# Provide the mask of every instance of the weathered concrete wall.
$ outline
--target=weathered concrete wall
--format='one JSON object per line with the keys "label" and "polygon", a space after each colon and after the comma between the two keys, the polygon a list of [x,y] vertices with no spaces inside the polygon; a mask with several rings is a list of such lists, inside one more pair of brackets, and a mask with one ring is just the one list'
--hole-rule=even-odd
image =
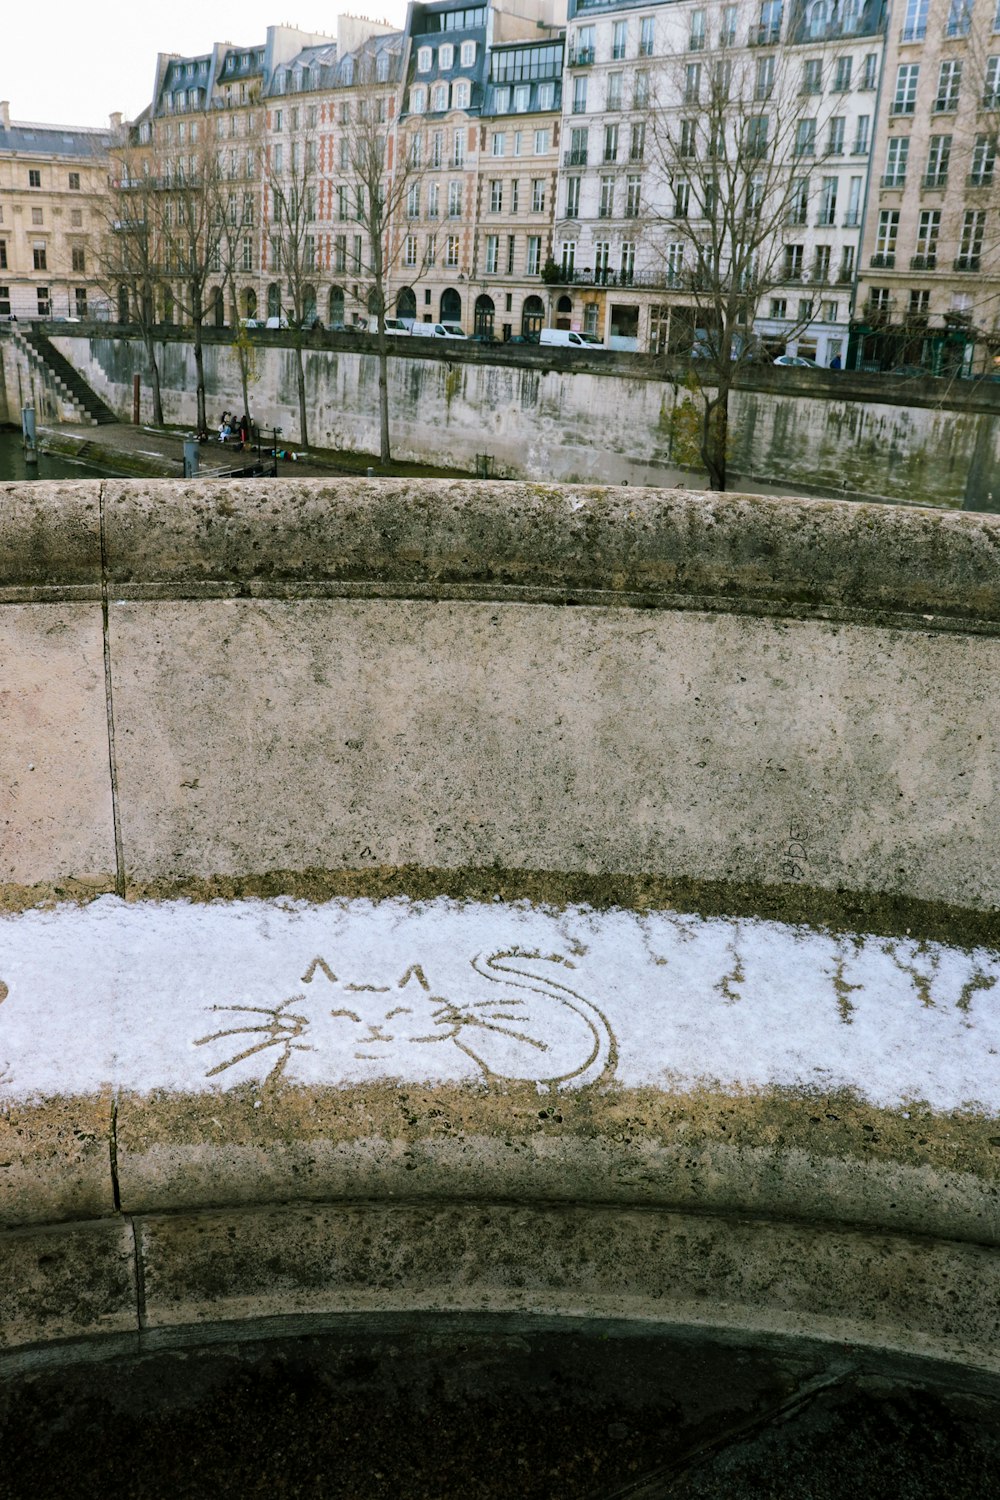
{"label": "weathered concrete wall", "polygon": [[[407,345],[390,363],[393,446],[397,457],[474,469],[476,454],[491,454],[497,473],[542,480],[643,484],[674,483],[677,473],[671,414],[687,395],[651,361],[604,353],[589,360],[566,351],[410,350]],[[919,381],[766,368],[749,372],[733,403],[732,469],[746,477],[930,504],[989,509],[1000,455],[1000,387],[959,382]],[[343,339],[304,351],[312,441],[321,446],[378,452],[377,369],[371,349]],[[65,337],[55,342],[104,399],[126,417],[131,411],[132,375],[145,367],[138,341]],[[294,353],[273,335],[261,335],[252,401],[259,421],[283,428],[286,441],[294,444],[299,426]],[[190,346],[174,339],[159,346],[166,421],[195,423],[195,379]],[[206,383],[211,412],[241,404],[235,357],[224,337],[205,346]]]}
{"label": "weathered concrete wall", "polygon": [[[68,1349],[142,1350],[262,1325],[319,1329],[346,1315],[415,1310],[606,1318],[719,1329],[736,1338],[837,1341],[996,1369],[1000,1227],[995,1119],[964,1100],[994,1096],[996,965],[983,946],[1000,944],[1000,760],[989,722],[1000,685],[1000,519],[839,504],[510,484],[259,482],[230,485],[115,482],[5,488],[0,507],[0,785],[4,790],[0,890],[0,1345],[12,1361]],[[866,933],[886,934],[942,1069],[980,1014],[984,1078],[951,1109],[908,1098],[878,1105],[828,1081],[727,1089],[717,1068],[682,1088],[666,1063],[654,1087],[604,1075],[570,1094],[522,1082],[377,1080],[338,1087],[290,1081],[272,1060],[227,1086],[201,1045],[247,1032],[229,1014],[249,1007],[269,1046],[304,1037],[306,990],[328,1016],[345,1014],[303,970],[318,951],[311,935],[291,947],[286,1029],[269,1030],[255,992],[170,948],[153,902],[186,896],[209,922],[224,897],[274,895],[295,932],[308,902],[334,896],[427,898],[439,894],[547,908],[577,960],[592,940],[586,912],[569,922],[566,901],[680,913],[677,943],[697,942],[697,914],[834,924],[829,961],[790,928],[795,970],[777,976],[783,1027],[799,1027],[821,977],[848,1027],[859,990],[848,961]],[[113,976],[78,1048],[112,1060],[85,1089],[71,1087],[73,994],[93,996],[95,959],[124,973],[129,953],[59,944],[65,914],[44,907],[116,891],[130,902],[92,906],[98,945],[126,909],[159,935],[145,957],[162,990],[128,1010]],[[126,1087],[113,1068],[143,1022],[152,1054],[201,1064],[199,1089]],[[23,1008],[44,992],[63,1054],[47,1063],[50,1086],[18,1090],[14,1020],[37,1048],[47,1020]],[[746,964],[734,926],[712,1004],[731,1048],[748,1011],[733,1011]],[[357,997],[373,986],[342,966],[335,910],[323,959]],[[170,985],[184,986],[188,1014],[227,1013],[176,1039]],[[681,971],[651,947],[647,963],[671,988]],[[860,1046],[882,1047],[875,994]],[[641,1003],[625,966],[618,1001],[624,1014]],[[941,936],[967,944],[965,968],[937,946]]]}

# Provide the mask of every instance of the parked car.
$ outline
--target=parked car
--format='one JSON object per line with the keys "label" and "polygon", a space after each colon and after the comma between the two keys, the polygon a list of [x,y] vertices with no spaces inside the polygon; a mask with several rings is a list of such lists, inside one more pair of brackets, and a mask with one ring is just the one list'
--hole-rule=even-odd
{"label": "parked car", "polygon": [[540,344],[544,346],[571,347],[581,348],[592,347],[604,347],[601,339],[595,335],[563,329],[551,328],[542,328],[540,335]]}
{"label": "parked car", "polygon": [[[384,319],[385,332],[392,335],[407,336],[411,333],[412,320],[405,321],[399,317],[386,315]],[[372,314],[369,318],[368,329],[369,333],[376,334],[378,330],[378,317]]]}
{"label": "parked car", "polygon": [[272,317],[268,317],[264,326],[269,330],[286,329],[289,327],[288,319],[283,316],[276,316]]}
{"label": "parked car", "polygon": [[818,369],[820,367],[816,361],[803,356],[784,354],[774,359],[773,363],[777,366]]}
{"label": "parked car", "polygon": [[490,332],[478,332],[468,337],[470,341],[485,344],[497,344],[499,341],[494,333]]}
{"label": "parked car", "polygon": [[510,344],[519,345],[536,345],[540,342],[538,335],[534,333],[522,333],[520,334],[514,334],[506,341]]}
{"label": "parked car", "polygon": [[909,377],[921,377],[929,375],[931,373],[922,366],[911,364],[901,364],[891,368],[888,372],[893,375]]}
{"label": "parked car", "polygon": [[427,323],[415,322],[410,331],[413,336],[418,336],[438,338],[459,339],[465,340],[466,336],[458,324],[450,323]]}

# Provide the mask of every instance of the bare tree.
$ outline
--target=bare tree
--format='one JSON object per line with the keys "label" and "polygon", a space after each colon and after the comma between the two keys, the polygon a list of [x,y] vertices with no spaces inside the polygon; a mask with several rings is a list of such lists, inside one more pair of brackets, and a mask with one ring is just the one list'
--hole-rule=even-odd
{"label": "bare tree", "polygon": [[388,50],[391,38],[371,42],[355,54],[352,91],[342,137],[343,185],[352,197],[354,217],[361,231],[359,259],[354,268],[368,287],[366,303],[369,314],[376,319],[375,334],[378,368],[380,459],[385,464],[391,459],[388,389],[388,360],[391,345],[385,324],[391,275],[410,247],[405,229],[407,201],[418,188],[424,172],[419,123],[405,129],[393,113],[398,98],[399,49]]}
{"label": "bare tree", "polygon": [[157,227],[160,202],[148,148],[140,143],[137,127],[125,126],[120,140],[114,144],[108,194],[101,210],[101,222],[94,247],[99,279],[105,294],[126,318],[138,326],[143,344],[151,389],[154,424],[163,425],[159,370],[155,342],[156,311],[160,285],[157,260],[159,237]]}
{"label": "bare tree", "polygon": [[686,58],[664,74],[661,97],[635,100],[645,107],[632,123],[631,156],[645,162],[643,217],[673,292],[670,303],[671,346],[691,353],[690,384],[697,390],[702,408],[700,455],[713,489],[726,489],[730,396],[743,368],[760,355],[753,328],[763,298],[777,287],[810,279],[801,247],[788,245],[788,225],[806,225],[815,195],[812,174],[823,159],[821,145],[826,121],[817,117],[815,96],[804,94],[791,68],[803,66],[793,55],[759,54],[720,46],[707,61]]}
{"label": "bare tree", "polygon": [[302,339],[305,331],[317,321],[315,278],[317,268],[316,233],[318,178],[316,127],[316,106],[296,104],[286,110],[290,128],[277,136],[273,126],[266,150],[264,211],[270,266],[280,276],[285,293],[284,307],[292,328],[295,351],[300,437],[303,446],[308,446],[309,438]]}

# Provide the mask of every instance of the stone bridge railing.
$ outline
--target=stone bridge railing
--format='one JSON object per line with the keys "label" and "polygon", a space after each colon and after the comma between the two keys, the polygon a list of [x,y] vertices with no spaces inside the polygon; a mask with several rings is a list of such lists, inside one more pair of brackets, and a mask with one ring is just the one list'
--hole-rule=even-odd
{"label": "stone bridge railing", "polygon": [[0,490],[0,1105],[1,1339],[8,1365],[230,1337],[234,1329],[321,1328],[358,1314],[410,1312],[599,1319],[936,1360],[996,1372],[1000,1067],[1000,809],[995,705],[1000,691],[1000,520],[911,510],[669,492],[430,482],[182,484],[165,482],[8,486]]}

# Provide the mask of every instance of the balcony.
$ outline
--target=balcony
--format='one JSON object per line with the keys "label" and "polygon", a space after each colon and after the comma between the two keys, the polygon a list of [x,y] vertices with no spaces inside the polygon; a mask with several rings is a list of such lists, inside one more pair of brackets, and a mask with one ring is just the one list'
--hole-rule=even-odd
{"label": "balcony", "polygon": [[992,187],[994,183],[994,173],[992,168],[969,174],[966,179],[966,184],[968,188],[983,188]]}
{"label": "balcony", "polygon": [[577,167],[586,166],[588,162],[588,152],[587,148],[573,148],[564,152],[563,159],[564,166],[571,167]]}
{"label": "balcony", "polygon": [[748,39],[750,46],[777,46],[780,41],[780,26],[761,26],[751,29]]}
{"label": "balcony", "polygon": [[595,50],[592,46],[585,48],[580,48],[574,53],[570,54],[568,61],[568,66],[573,67],[587,67],[592,66],[595,60]]}
{"label": "balcony", "polygon": [[924,175],[921,180],[921,185],[924,189],[935,190],[943,190],[947,185],[947,172],[938,172]]}
{"label": "balcony", "polygon": [[885,190],[902,190],[905,186],[905,174],[893,173],[882,174],[880,181],[881,188]]}
{"label": "balcony", "polygon": [[837,278],[837,285],[849,285],[853,284],[855,274],[853,268],[847,269],[842,268],[838,271]]}
{"label": "balcony", "polygon": [[913,115],[915,112],[915,99],[905,99],[895,98],[892,103],[889,112],[891,116],[898,116]]}
{"label": "balcony", "polygon": [[985,90],[980,101],[980,107],[985,110],[996,110],[1000,109],[1000,91],[994,90]]}
{"label": "balcony", "polygon": [[860,226],[860,209],[850,209],[845,212],[843,220],[843,227],[848,228],[855,228]]}
{"label": "balcony", "polygon": [[820,228],[835,227],[836,221],[835,207],[831,209],[821,210],[815,221],[815,227]]}
{"label": "balcony", "polygon": [[872,255],[870,259],[870,267],[874,269],[892,269],[895,265],[895,252],[880,252]]}
{"label": "balcony", "polygon": [[910,268],[914,270],[932,270],[936,269],[937,259],[936,253],[930,253],[913,255],[910,260]]}
{"label": "balcony", "polygon": [[688,48],[689,51],[696,52],[704,50],[706,45],[706,40],[704,34],[693,34],[689,37]]}
{"label": "balcony", "polygon": [[953,261],[953,269],[957,272],[978,272],[980,269],[981,259],[979,254],[961,254]]}
{"label": "balcony", "polygon": [[924,40],[926,36],[926,24],[922,23],[917,25],[904,26],[901,35],[901,42],[905,44]]}

